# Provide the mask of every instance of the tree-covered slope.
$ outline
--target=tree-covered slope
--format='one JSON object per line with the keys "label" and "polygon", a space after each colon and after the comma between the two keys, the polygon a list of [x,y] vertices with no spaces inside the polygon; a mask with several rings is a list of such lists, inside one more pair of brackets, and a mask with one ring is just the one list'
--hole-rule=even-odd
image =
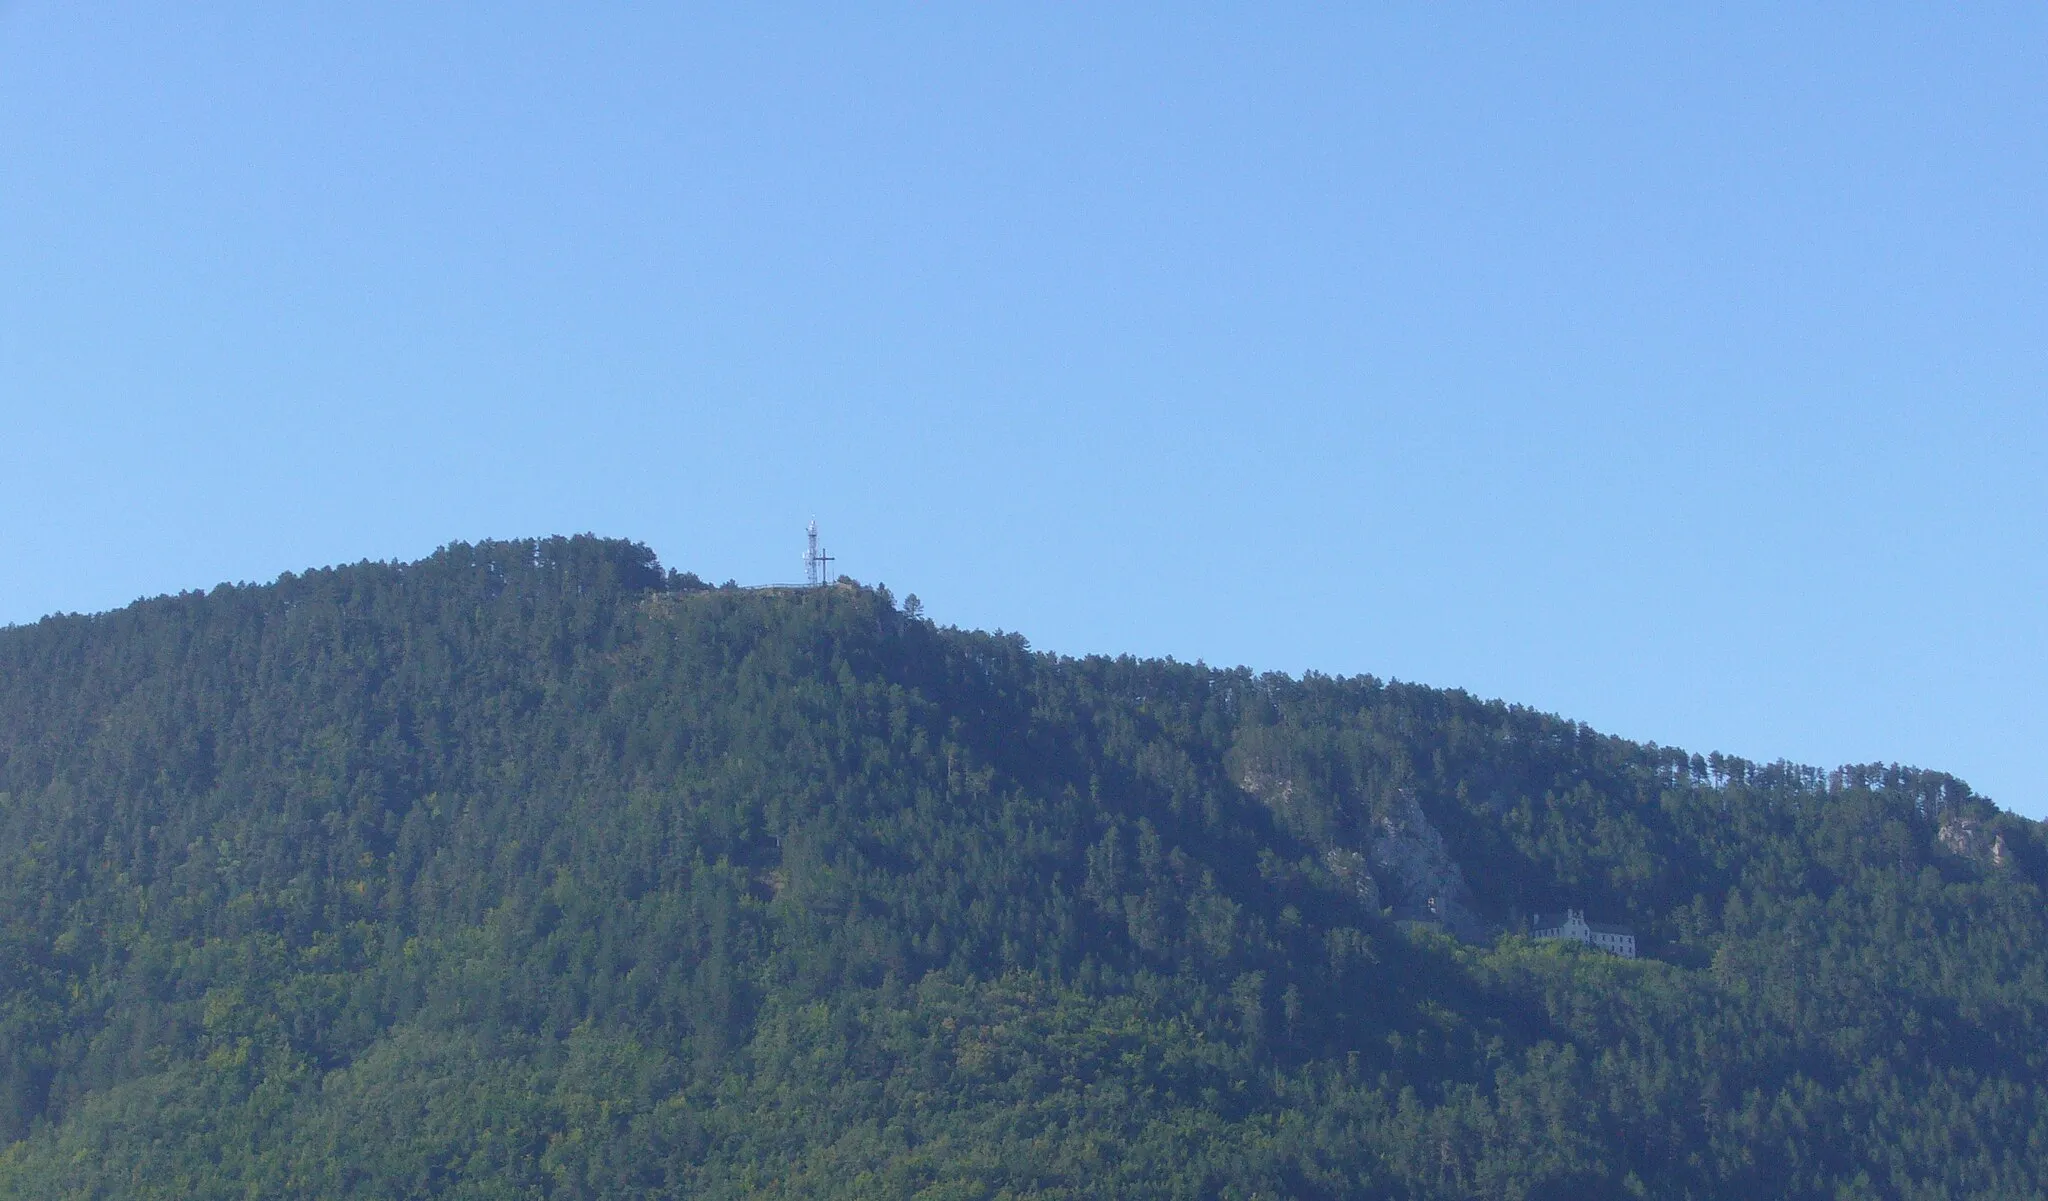
{"label": "tree-covered slope", "polygon": [[[1283,678],[1169,662],[1041,656],[1019,638],[936,628],[875,590],[738,591],[663,572],[643,546],[587,538],[452,546],[414,565],[363,564],[0,631],[0,1196],[567,1196],[2027,1197],[2048,1195],[2048,855],[2040,830],[1939,774],[1875,766],[1826,773],[1639,746],[1533,711],[1371,678]],[[1530,913],[1569,907],[1635,927],[1647,956],[1635,962],[1519,936]],[[1408,922],[1433,898],[1456,937]]]}

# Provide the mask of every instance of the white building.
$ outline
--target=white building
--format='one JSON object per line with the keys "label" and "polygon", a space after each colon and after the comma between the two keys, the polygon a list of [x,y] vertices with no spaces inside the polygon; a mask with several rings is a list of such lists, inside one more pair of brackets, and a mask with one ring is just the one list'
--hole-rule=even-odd
{"label": "white building", "polygon": [[1561,921],[1554,915],[1531,915],[1531,938],[1537,940],[1571,939],[1630,960],[1637,956],[1635,935],[1628,927],[1586,922],[1582,911],[1568,909]]}

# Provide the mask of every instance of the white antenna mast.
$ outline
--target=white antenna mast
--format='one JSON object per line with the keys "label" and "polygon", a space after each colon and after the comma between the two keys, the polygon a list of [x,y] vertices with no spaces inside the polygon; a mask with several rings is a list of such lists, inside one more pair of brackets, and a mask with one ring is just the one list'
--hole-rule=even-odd
{"label": "white antenna mast", "polygon": [[827,565],[835,559],[821,548],[817,523],[815,518],[810,521],[807,531],[807,547],[804,557],[807,587],[817,587],[828,583]]}

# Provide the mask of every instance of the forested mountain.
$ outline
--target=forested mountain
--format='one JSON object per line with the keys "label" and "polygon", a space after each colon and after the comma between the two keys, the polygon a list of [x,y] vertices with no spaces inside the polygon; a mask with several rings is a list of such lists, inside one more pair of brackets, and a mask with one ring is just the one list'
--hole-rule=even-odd
{"label": "forested mountain", "polygon": [[[2048,1195],[2048,846],[2041,831],[1938,772],[1763,765],[1626,742],[1529,709],[1365,677],[1296,679],[1163,661],[1045,656],[1017,637],[938,628],[880,589],[738,590],[663,571],[644,546],[584,538],[452,546],[417,564],[360,564],[0,631],[0,1197],[330,1197],[2036,1197]],[[1529,913],[1571,907],[1636,930],[1643,959],[1524,938]],[[1408,921],[1435,899],[1442,927]]]}

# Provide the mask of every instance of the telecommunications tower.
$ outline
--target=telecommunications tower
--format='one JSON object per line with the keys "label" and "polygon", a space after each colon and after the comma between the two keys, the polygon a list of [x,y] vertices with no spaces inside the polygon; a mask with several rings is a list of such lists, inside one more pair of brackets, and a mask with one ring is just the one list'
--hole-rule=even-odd
{"label": "telecommunications tower", "polygon": [[807,527],[808,541],[804,559],[807,587],[817,587],[830,582],[826,565],[835,560],[820,546],[817,522],[813,518]]}

